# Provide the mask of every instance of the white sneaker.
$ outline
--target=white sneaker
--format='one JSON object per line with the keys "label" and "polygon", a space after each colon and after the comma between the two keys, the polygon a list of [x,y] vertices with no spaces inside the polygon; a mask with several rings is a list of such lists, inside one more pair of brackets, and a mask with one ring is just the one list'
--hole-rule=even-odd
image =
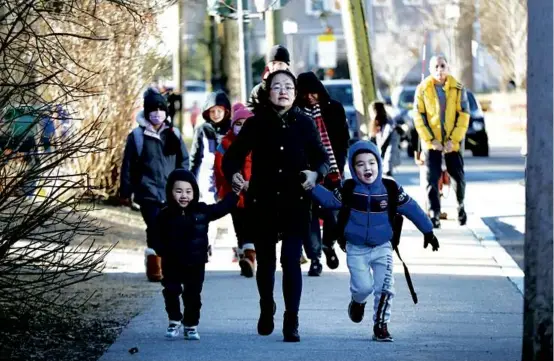
{"label": "white sneaker", "polygon": [[170,320],[169,325],[166,331],[166,338],[174,339],[174,338],[178,337],[180,333],[181,325],[182,325],[180,321],[171,321]]}
{"label": "white sneaker", "polygon": [[197,331],[197,328],[195,327],[185,327],[184,330],[184,339],[187,340],[200,340],[200,337]]}

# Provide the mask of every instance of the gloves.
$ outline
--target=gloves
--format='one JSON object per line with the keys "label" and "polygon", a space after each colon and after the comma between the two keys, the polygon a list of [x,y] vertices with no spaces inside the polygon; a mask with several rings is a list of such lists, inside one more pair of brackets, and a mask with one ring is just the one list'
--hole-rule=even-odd
{"label": "gloves", "polygon": [[429,244],[432,246],[432,250],[434,251],[438,251],[439,247],[439,243],[437,238],[436,237],[433,232],[429,232],[429,233],[424,234],[424,248],[426,249]]}

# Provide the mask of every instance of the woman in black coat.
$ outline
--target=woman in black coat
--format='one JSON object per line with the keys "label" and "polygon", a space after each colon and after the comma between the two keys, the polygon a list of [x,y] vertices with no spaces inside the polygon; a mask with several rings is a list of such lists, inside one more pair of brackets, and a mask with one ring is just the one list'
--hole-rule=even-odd
{"label": "woman in black coat", "polygon": [[226,153],[223,160],[223,170],[226,177],[231,181],[242,183],[240,170],[247,155],[252,151],[252,172],[246,199],[250,215],[252,236],[256,249],[258,266],[256,278],[260,297],[260,317],[258,323],[258,334],[267,335],[273,333],[276,308],[273,296],[276,266],[276,243],[281,240],[281,263],[283,271],[283,292],[286,310],[284,314],[283,333],[285,342],[298,342],[298,312],[302,288],[302,277],[300,265],[303,240],[309,236],[311,199],[305,191],[310,189],[327,174],[329,166],[328,158],[313,121],[297,108],[293,106],[296,96],[296,79],[290,71],[282,70],[270,74],[265,83],[266,98],[262,100],[262,105],[253,117],[247,120],[238,137]]}

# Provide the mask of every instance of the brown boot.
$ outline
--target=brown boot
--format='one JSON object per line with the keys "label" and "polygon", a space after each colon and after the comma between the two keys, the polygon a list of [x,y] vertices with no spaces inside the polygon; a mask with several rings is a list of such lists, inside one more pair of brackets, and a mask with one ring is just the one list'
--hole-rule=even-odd
{"label": "brown boot", "polygon": [[157,256],[154,250],[148,247],[145,251],[145,257],[146,275],[149,281],[154,282],[159,282],[163,278],[162,273],[161,261],[161,257]]}
{"label": "brown boot", "polygon": [[244,257],[240,259],[239,264],[243,276],[250,278],[254,276],[255,272],[256,257],[256,253],[254,249],[246,248],[247,247],[243,248],[244,256]]}

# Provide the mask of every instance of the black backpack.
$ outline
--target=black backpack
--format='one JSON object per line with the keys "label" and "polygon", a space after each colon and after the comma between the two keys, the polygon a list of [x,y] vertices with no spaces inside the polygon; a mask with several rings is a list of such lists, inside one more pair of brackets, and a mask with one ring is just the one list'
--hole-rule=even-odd
{"label": "black backpack", "polygon": [[[417,304],[418,300],[407,266],[401,257],[398,248],[400,241],[403,223],[403,216],[397,213],[398,195],[398,185],[393,179],[387,178],[381,178],[387,190],[388,200],[388,213],[389,221],[393,230],[393,235],[391,241],[393,248],[403,265],[405,276],[414,304]],[[353,193],[356,183],[352,178],[344,181],[343,187],[340,192],[342,206],[338,213],[337,226],[337,232],[339,245],[344,249],[346,245],[345,232],[344,232],[350,216],[351,206]]]}

